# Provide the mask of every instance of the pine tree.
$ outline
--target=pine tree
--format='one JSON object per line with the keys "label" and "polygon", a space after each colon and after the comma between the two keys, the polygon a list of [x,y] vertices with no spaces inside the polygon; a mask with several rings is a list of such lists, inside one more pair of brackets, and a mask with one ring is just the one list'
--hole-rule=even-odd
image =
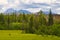
{"label": "pine tree", "polygon": [[29,31],[30,33],[34,33],[33,30],[33,16],[31,16],[29,24]]}
{"label": "pine tree", "polygon": [[42,9],[39,13],[39,24],[40,26],[45,25],[46,25],[46,21],[45,14],[44,16]]}
{"label": "pine tree", "polygon": [[8,17],[7,22],[8,26],[7,24],[9,30],[10,25],[10,21],[9,14],[8,12]]}
{"label": "pine tree", "polygon": [[53,16],[51,10],[51,8],[49,14],[48,25],[50,25],[48,26],[53,25]]}
{"label": "pine tree", "polygon": [[15,12],[15,23],[17,21],[16,18],[17,16]]}
{"label": "pine tree", "polygon": [[4,16],[1,12],[0,17],[0,24],[4,24],[5,23]]}
{"label": "pine tree", "polygon": [[22,20],[22,24],[23,22],[22,26],[22,30],[24,30],[25,22],[25,13],[23,13],[22,17],[23,15]]}
{"label": "pine tree", "polygon": [[23,13],[23,20],[24,22],[28,22],[27,18],[25,13]]}
{"label": "pine tree", "polygon": [[23,13],[23,20],[25,23],[25,13]]}
{"label": "pine tree", "polygon": [[34,26],[37,31],[39,27],[39,23],[38,18],[36,15],[34,18]]}

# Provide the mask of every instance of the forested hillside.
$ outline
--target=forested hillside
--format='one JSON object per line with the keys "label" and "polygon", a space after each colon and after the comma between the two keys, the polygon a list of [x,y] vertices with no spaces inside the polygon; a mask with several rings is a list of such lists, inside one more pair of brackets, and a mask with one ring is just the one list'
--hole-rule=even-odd
{"label": "forested hillside", "polygon": [[[21,14],[13,13],[10,14],[9,12],[8,14],[0,13],[0,30],[21,30],[26,33],[37,34],[38,34],[45,35],[43,34],[48,35],[53,35],[60,36],[60,21],[57,21],[59,20],[58,16],[59,17],[58,15],[54,15],[51,11],[52,10],[50,10],[48,15],[44,14],[42,10],[40,11],[36,14],[31,14],[19,13]],[[56,19],[57,19],[58,20],[56,20]]]}

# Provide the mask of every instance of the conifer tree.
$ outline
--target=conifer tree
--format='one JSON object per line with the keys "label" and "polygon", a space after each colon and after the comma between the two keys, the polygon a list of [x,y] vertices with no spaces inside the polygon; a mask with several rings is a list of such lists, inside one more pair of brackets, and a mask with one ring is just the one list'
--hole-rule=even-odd
{"label": "conifer tree", "polygon": [[51,8],[49,14],[48,25],[50,25],[48,26],[53,25],[53,16],[51,10]]}
{"label": "conifer tree", "polygon": [[29,32],[32,33],[33,33],[33,16],[31,16],[29,24]]}
{"label": "conifer tree", "polygon": [[17,16],[15,12],[15,23],[17,21],[16,18]]}
{"label": "conifer tree", "polygon": [[42,9],[39,13],[39,22],[40,26],[45,25],[46,25],[46,21],[45,14],[44,16]]}
{"label": "conifer tree", "polygon": [[0,17],[0,24],[4,24],[5,23],[4,16],[1,12]]}
{"label": "conifer tree", "polygon": [[9,14],[8,12],[8,18],[7,20],[8,30],[10,26],[10,21]]}
{"label": "conifer tree", "polygon": [[23,20],[25,23],[25,13],[23,13]]}
{"label": "conifer tree", "polygon": [[23,13],[23,20],[24,22],[28,22],[27,18],[25,13]]}

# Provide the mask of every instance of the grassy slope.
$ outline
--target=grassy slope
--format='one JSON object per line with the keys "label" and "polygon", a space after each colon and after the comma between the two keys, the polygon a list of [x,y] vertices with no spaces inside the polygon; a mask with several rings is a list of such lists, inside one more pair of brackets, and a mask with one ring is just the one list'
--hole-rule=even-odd
{"label": "grassy slope", "polygon": [[[0,30],[0,40],[60,40],[60,37],[54,36],[44,36],[33,34],[22,34],[21,31],[17,30],[8,30],[10,31],[6,30]],[[10,34],[11,34],[11,35],[10,36]]]}

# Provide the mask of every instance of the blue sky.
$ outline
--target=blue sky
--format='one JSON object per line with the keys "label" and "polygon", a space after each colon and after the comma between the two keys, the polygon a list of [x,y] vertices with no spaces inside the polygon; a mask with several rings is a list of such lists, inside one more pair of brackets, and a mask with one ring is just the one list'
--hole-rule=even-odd
{"label": "blue sky", "polygon": [[22,9],[27,10],[31,12],[37,12],[41,10],[45,11],[49,11],[50,7],[52,10],[52,11],[58,13],[56,14],[60,14],[60,0],[0,0],[0,12],[3,12],[9,8],[12,8],[18,10]]}

